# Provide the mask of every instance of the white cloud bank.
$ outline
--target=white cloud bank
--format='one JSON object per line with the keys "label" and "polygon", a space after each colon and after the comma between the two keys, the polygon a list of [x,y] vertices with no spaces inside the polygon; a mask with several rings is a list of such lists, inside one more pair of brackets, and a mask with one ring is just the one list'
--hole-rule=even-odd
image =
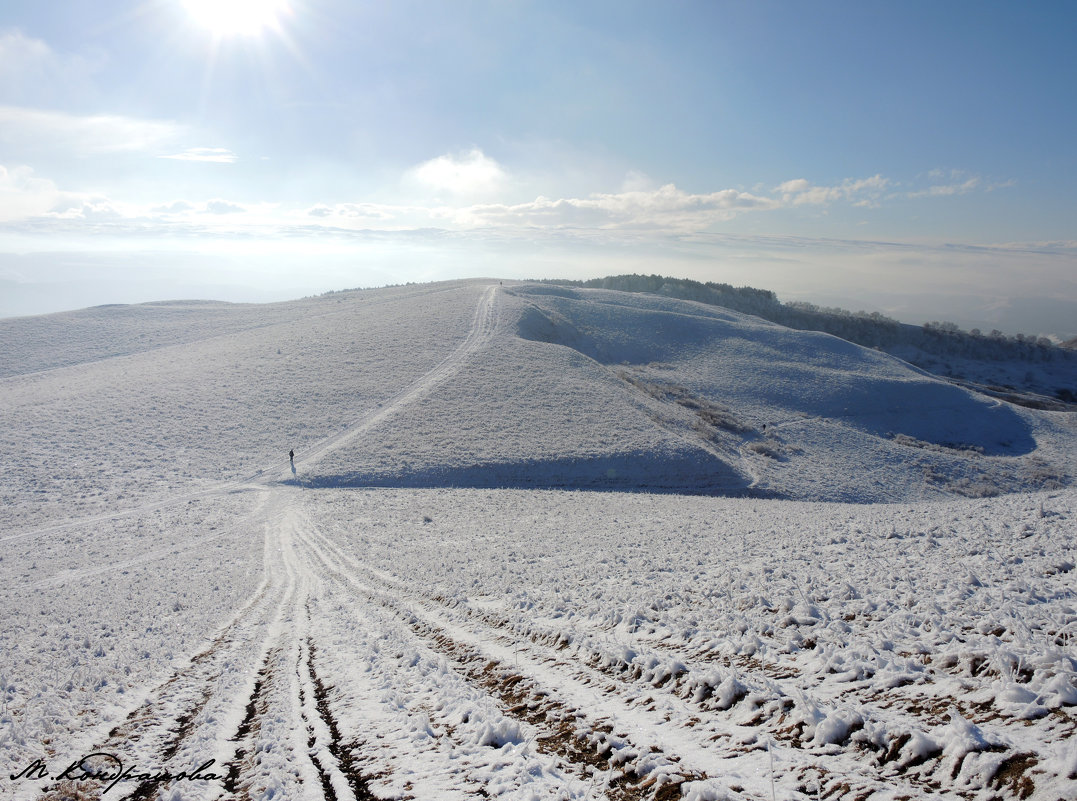
{"label": "white cloud bank", "polygon": [[[621,191],[593,193],[582,197],[539,197],[519,203],[489,201],[486,196],[500,194],[513,180],[505,168],[476,149],[458,156],[442,155],[406,171],[404,179],[426,191],[416,203],[340,202],[300,206],[227,197],[172,198],[137,204],[95,193],[68,191],[24,165],[8,165],[0,178],[0,218],[10,224],[26,220],[40,233],[52,219],[110,220],[110,232],[118,233],[123,220],[130,220],[142,234],[157,224],[165,230],[178,222],[192,223],[200,215],[209,235],[213,224],[205,221],[205,212],[228,217],[229,231],[247,224],[251,235],[271,234],[274,227],[286,229],[294,227],[396,232],[431,228],[459,232],[489,229],[511,232],[582,230],[639,232],[657,236],[678,236],[707,232],[740,215],[846,204],[853,207],[876,208],[892,198],[942,197],[998,188],[977,176],[961,175],[953,180],[913,191],[879,174],[821,186],[801,177],[751,192],[732,188],[700,193],[687,192],[671,182],[654,188],[642,175],[626,181]],[[113,117],[85,117],[0,107],[0,131],[6,118],[16,118],[25,131],[36,127],[43,134],[63,129],[86,150],[146,149],[176,137],[180,131],[173,125]],[[194,147],[157,157],[194,162],[233,163],[237,155],[224,148]]]}

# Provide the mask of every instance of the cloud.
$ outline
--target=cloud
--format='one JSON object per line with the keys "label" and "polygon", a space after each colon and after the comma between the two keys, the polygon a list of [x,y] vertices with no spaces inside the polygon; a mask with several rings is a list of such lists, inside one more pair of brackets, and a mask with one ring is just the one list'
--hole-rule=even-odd
{"label": "cloud", "polygon": [[241,213],[248,210],[242,205],[219,199],[213,199],[205,203],[205,212],[215,214],[224,214]]}
{"label": "cloud", "polygon": [[342,203],[331,207],[320,205],[308,210],[307,214],[313,216],[346,218],[372,220],[389,220],[411,211],[412,207],[367,203]]}
{"label": "cloud", "polygon": [[715,222],[727,220],[741,213],[775,208],[778,204],[773,199],[731,189],[705,194],[692,194],[679,189],[672,183],[656,189],[593,194],[585,198],[550,199],[542,197],[527,203],[511,205],[477,205],[461,209],[455,217],[458,222],[471,226],[494,225],[512,225],[537,227],[662,228],[678,231],[705,229]]}
{"label": "cloud", "polygon": [[26,166],[6,167],[0,164],[0,221],[9,223],[26,222],[41,226],[48,231],[48,226],[62,220],[88,222],[123,221],[131,218],[135,211],[134,207],[117,203],[99,194],[65,191],[60,189],[52,180],[37,176],[31,168]]}
{"label": "cloud", "polygon": [[488,157],[478,148],[458,155],[442,155],[411,168],[405,176],[407,181],[429,191],[457,196],[489,196],[501,190],[508,182],[508,173],[493,159]]}
{"label": "cloud", "polygon": [[[689,193],[671,183],[655,188],[635,188],[580,197],[551,198],[542,196],[523,203],[466,203],[467,198],[456,198],[457,202],[436,204],[319,203],[304,209],[284,209],[264,203],[256,208],[220,198],[202,202],[179,200],[143,207],[124,207],[129,218],[140,225],[168,225],[171,232],[179,222],[194,224],[197,215],[242,215],[235,222],[253,231],[262,225],[300,226],[347,231],[399,231],[430,229],[453,231],[500,230],[506,232],[550,230],[638,231],[650,235],[682,235],[713,230],[713,226],[743,214],[765,212],[808,203],[832,202],[843,199],[858,202],[872,199],[890,182],[877,176],[868,179],[848,180],[836,187],[817,187],[802,178],[782,183],[770,195],[725,188],[711,193]],[[65,218],[75,219],[88,201],[75,194],[68,202]],[[645,186],[642,176],[630,176],[629,185]]]}
{"label": "cloud", "polygon": [[[139,236],[157,231],[173,236],[196,236],[226,229],[231,236],[262,237],[270,230],[321,231],[343,235],[398,236],[404,232],[439,231],[445,235],[509,237],[593,232],[597,237],[635,233],[652,240],[671,237],[683,242],[694,234],[706,236],[724,222],[745,214],[761,214],[842,204],[858,207],[876,207],[886,200],[907,198],[911,193],[894,191],[900,185],[880,174],[862,178],[849,178],[832,185],[819,185],[801,177],[751,191],[730,188],[709,192],[688,192],[671,183],[656,187],[642,173],[628,173],[621,191],[594,193],[584,196],[540,197],[517,203],[489,202],[480,197],[461,195],[426,203],[396,204],[367,202],[317,203],[303,207],[264,201],[241,202],[219,197],[206,200],[172,199],[157,203],[131,204],[97,195],[65,191],[25,167],[6,169],[0,176],[0,220],[23,220],[22,229],[46,236],[51,223],[70,234],[80,222],[109,221],[109,231],[117,235],[128,229]],[[507,172],[476,149],[461,157],[441,157],[425,163],[412,172],[432,187],[453,177],[456,185],[491,188],[509,179]],[[234,154],[222,148],[189,148],[166,158],[226,158]],[[933,187],[962,186],[984,189],[985,183],[976,176],[959,175],[960,180],[936,183]],[[946,176],[931,176],[943,182]]]}
{"label": "cloud", "polygon": [[981,176],[971,174],[961,170],[955,170],[945,171],[937,169],[928,172],[928,177],[936,182],[923,189],[909,191],[906,196],[913,199],[931,197],[943,197],[964,195],[974,191],[990,192],[1000,189],[1014,186],[1016,182],[1012,180],[997,182],[988,182]]}
{"label": "cloud", "polygon": [[429,226],[434,219],[441,219],[443,223],[450,215],[443,207],[431,207],[368,203],[339,203],[333,205],[317,204],[290,216],[293,221],[297,221],[301,224],[335,227],[351,230],[366,229],[376,226],[388,230],[400,230],[417,227]]}
{"label": "cloud", "polygon": [[30,167],[21,165],[10,168],[0,165],[0,221],[7,221],[23,219],[44,214],[54,207],[61,195],[55,184],[50,180],[37,177]]}
{"label": "cloud", "polygon": [[647,174],[634,170],[630,170],[625,176],[621,188],[623,192],[636,191],[646,191],[654,188],[655,184]]}
{"label": "cloud", "polygon": [[808,191],[811,187],[810,182],[805,179],[793,179],[785,182],[776,187],[776,191],[787,196],[791,196]]}
{"label": "cloud", "polygon": [[197,209],[194,205],[184,200],[178,200],[168,204],[162,204],[150,207],[149,211],[154,214],[163,214],[167,215],[188,213]]}
{"label": "cloud", "polygon": [[151,151],[173,142],[186,133],[185,127],[175,123],[141,119],[117,115],[77,115],[54,111],[12,106],[0,106],[0,142],[10,148],[56,151],[62,151],[70,155],[92,155],[136,151]]}
{"label": "cloud", "polygon": [[71,197],[64,200],[50,211],[48,216],[58,219],[91,223],[101,223],[122,221],[130,218],[130,212],[117,206],[106,198],[100,197],[81,199]]}
{"label": "cloud", "polygon": [[890,185],[890,180],[877,174],[868,178],[858,179],[846,179],[839,184],[831,186],[815,186],[804,178],[785,181],[774,189],[784,206],[825,205],[845,200],[858,207],[872,207],[877,206],[883,194]]}
{"label": "cloud", "polygon": [[962,195],[972,191],[980,187],[982,182],[979,177],[974,176],[962,182],[936,185],[931,186],[923,190],[909,192],[907,196],[911,198],[934,197],[957,195]]}
{"label": "cloud", "polygon": [[177,218],[192,219],[194,215],[202,215],[207,214],[220,215],[244,213],[251,211],[250,207],[234,202],[219,198],[215,198],[202,202],[193,202],[186,200],[176,200],[169,203],[153,205],[137,211],[137,215],[149,219],[161,219],[173,221]]}
{"label": "cloud", "polygon": [[572,228],[667,230],[679,232],[704,229],[714,223],[747,211],[774,208],[778,204],[773,199],[731,189],[705,194],[690,194],[668,183],[660,188],[594,194],[581,198],[539,198],[519,204],[477,203],[461,205],[399,205],[364,203],[318,204],[305,210],[304,217],[315,218],[317,224],[352,229],[378,226],[388,230],[433,227],[456,229],[499,228],[555,229]]}
{"label": "cloud", "polygon": [[1077,240],[1043,240],[1039,241],[996,243],[982,246],[989,249],[1007,250],[1049,254],[1054,253],[1071,255],[1077,255]]}
{"label": "cloud", "polygon": [[28,37],[19,30],[8,30],[0,32],[0,78],[5,78],[5,86],[14,85],[14,81],[7,80],[34,70],[40,70],[55,59],[55,54],[44,41]]}
{"label": "cloud", "polygon": [[186,161],[218,163],[234,163],[238,158],[235,153],[227,149],[219,148],[196,147],[187,149],[179,153],[159,156],[159,158]]}

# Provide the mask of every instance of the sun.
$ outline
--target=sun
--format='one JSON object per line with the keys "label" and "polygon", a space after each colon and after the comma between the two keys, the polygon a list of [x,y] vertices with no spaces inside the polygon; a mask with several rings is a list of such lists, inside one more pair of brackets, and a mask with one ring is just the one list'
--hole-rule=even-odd
{"label": "sun", "polygon": [[237,36],[254,36],[259,34],[265,29],[278,27],[281,16],[288,11],[286,0],[182,0],[183,5],[194,20],[207,29],[216,37]]}

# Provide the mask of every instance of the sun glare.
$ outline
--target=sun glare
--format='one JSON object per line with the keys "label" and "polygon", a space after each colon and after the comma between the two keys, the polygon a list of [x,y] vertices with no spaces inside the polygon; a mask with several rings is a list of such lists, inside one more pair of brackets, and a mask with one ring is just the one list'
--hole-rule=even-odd
{"label": "sun glare", "polygon": [[193,19],[219,37],[240,35],[245,36],[257,35],[267,28],[277,28],[281,14],[287,13],[287,3],[283,0],[183,0],[183,4]]}

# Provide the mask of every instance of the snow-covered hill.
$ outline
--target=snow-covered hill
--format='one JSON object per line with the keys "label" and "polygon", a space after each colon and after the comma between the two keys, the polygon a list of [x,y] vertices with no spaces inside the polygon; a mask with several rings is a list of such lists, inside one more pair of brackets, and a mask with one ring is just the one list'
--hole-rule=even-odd
{"label": "snow-covered hill", "polygon": [[980,396],[928,375],[896,359],[823,334],[795,331],[706,305],[617,292],[526,286],[507,290],[499,303],[499,323],[482,355],[400,416],[378,437],[366,438],[322,461],[308,475],[314,484],[662,489],[709,494],[735,493],[823,500],[879,501],[1057,488],[1070,483],[1073,415],[1036,413]]}
{"label": "snow-covered hill", "polygon": [[82,754],[102,750],[145,772],[189,771],[213,758],[219,777],[122,781],[106,798],[405,798],[896,798],[960,792],[974,798],[1077,796],[1074,561],[1077,423],[1071,413],[1025,409],[969,392],[876,351],[695,302],[599,290],[467,281],[347,292],[262,307],[178,301],[0,321],[0,461],[0,798],[96,797],[107,784],[62,768]]}
{"label": "snow-covered hill", "polygon": [[[491,289],[474,282],[343,293],[266,307],[187,303],[92,309],[77,313],[6,321],[2,388],[8,422],[0,434],[0,450],[7,465],[2,515],[85,513],[255,475],[296,449],[307,485],[537,487],[639,489],[870,502],[1059,488],[1070,483],[1075,428],[1072,415],[1023,409],[947,384],[890,357],[823,334],[795,331],[703,304],[616,292],[525,286]],[[428,376],[420,394],[361,430],[346,430],[413,389],[420,376]]]}

